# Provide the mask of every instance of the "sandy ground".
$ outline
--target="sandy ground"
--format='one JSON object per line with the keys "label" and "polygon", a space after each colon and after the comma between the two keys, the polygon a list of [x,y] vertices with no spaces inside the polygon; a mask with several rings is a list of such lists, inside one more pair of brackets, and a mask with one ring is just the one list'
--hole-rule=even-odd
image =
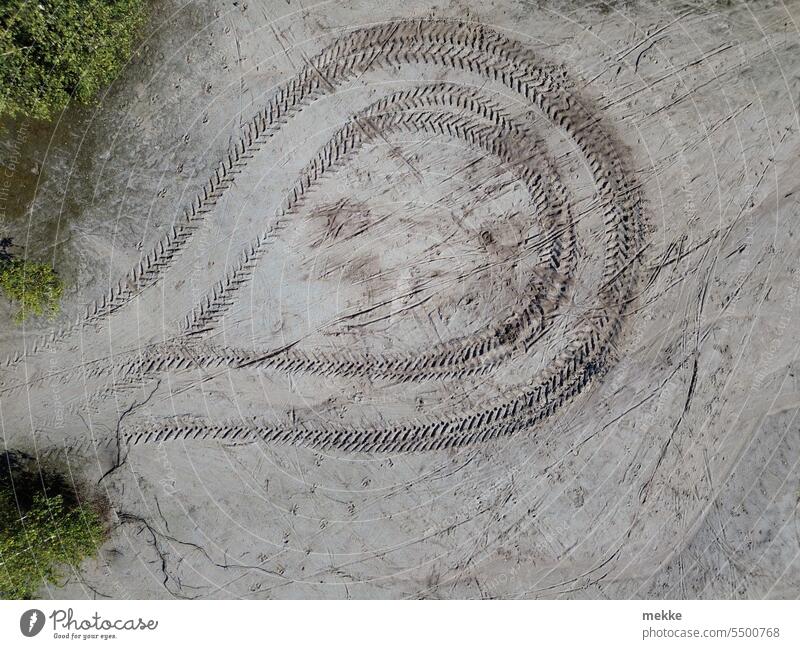
{"label": "sandy ground", "polygon": [[14,326],[11,306],[2,304],[0,421],[6,446],[56,459],[106,494],[113,508],[113,533],[97,559],[44,597],[320,598],[493,597],[584,598],[791,598],[800,595],[800,442],[798,369],[800,140],[800,3],[709,3],[320,3],[257,1],[160,4],[143,47],[97,107],[69,110],[56,125],[10,124],[2,145],[10,190],[2,196],[2,235],[35,259],[51,259],[69,284],[60,320]]}

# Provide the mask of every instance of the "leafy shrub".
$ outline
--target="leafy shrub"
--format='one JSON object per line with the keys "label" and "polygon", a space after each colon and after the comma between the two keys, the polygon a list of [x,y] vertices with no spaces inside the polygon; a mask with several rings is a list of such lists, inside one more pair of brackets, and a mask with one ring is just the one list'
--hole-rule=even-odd
{"label": "leafy shrub", "polygon": [[67,567],[77,568],[84,559],[95,555],[104,537],[104,527],[99,509],[95,506],[79,503],[74,488],[69,487],[59,476],[28,469],[9,473],[0,482],[0,599],[21,599],[33,597],[44,582],[58,583]]}
{"label": "leafy shrub", "polygon": [[38,119],[48,119],[62,110],[73,96],[80,101],[88,102],[115,78],[119,69],[129,59],[136,32],[145,20],[145,0],[3,0],[0,8],[0,115],[24,115]]}
{"label": "leafy shrub", "polygon": [[20,304],[20,310],[15,317],[19,323],[30,315],[54,317],[59,312],[59,302],[63,292],[63,283],[53,268],[47,265],[19,259],[12,259],[0,262],[0,286],[9,299]]}
{"label": "leafy shrub", "polygon": [[86,558],[95,554],[103,539],[103,527],[99,515],[91,509],[82,507],[67,510],[61,495],[50,497],[41,494],[36,496],[30,509],[24,512],[16,510],[13,495],[10,491],[0,489],[0,595],[4,599],[23,599],[32,597],[38,588],[45,582],[57,583],[62,577],[63,566],[77,567]]}

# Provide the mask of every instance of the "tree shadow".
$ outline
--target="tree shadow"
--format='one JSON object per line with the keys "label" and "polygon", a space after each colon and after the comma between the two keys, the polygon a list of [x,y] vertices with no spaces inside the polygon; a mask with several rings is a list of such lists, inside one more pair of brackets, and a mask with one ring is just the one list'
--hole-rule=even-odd
{"label": "tree shadow", "polygon": [[11,261],[13,255],[9,250],[13,245],[13,238],[9,237],[0,238],[0,263]]}
{"label": "tree shadow", "polygon": [[38,462],[34,457],[19,451],[5,451],[0,454],[0,489],[5,488],[13,494],[20,512],[24,512],[30,509],[37,495],[44,495],[48,497],[61,496],[66,507],[70,509],[80,504],[80,496],[81,486],[71,483],[66,477],[66,472],[61,471],[58,467]]}

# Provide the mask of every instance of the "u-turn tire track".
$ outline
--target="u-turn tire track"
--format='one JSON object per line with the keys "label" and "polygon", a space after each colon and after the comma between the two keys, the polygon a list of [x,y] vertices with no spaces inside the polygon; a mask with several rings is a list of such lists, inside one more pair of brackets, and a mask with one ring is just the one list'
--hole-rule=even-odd
{"label": "u-turn tire track", "polygon": [[[571,139],[582,154],[596,189],[605,231],[605,257],[595,305],[589,308],[581,326],[575,328],[552,364],[538,373],[522,393],[485,409],[424,422],[411,421],[383,428],[342,429],[335,426],[274,428],[256,420],[223,423],[196,419],[137,425],[124,431],[125,442],[133,444],[180,439],[266,440],[354,451],[401,451],[428,450],[472,443],[524,429],[543,421],[610,369],[624,324],[623,312],[632,297],[638,276],[638,256],[641,244],[641,203],[638,192],[603,120],[586,107],[587,103],[569,90],[564,74],[550,64],[537,62],[537,55],[524,46],[483,27],[420,20],[394,23],[355,31],[336,41],[282,88],[247,126],[245,138],[234,149],[239,157],[212,180],[185,218],[184,228],[173,231],[121,284],[90,309],[86,322],[104,318],[123,307],[135,294],[157,283],[196,229],[196,225],[228,186],[231,170],[245,162],[286,120],[297,115],[304,106],[367,70],[409,63],[433,64],[472,73],[503,84],[534,106]],[[337,366],[332,360],[297,356],[295,360],[271,365],[285,371],[331,371],[336,374],[367,376],[374,359]],[[169,368],[169,357],[149,360],[150,368],[137,363],[128,368],[132,377]],[[233,270],[232,291],[247,280],[251,271],[244,253],[241,277]],[[262,237],[251,246],[251,258],[257,258],[267,240]],[[454,361],[472,361],[468,354],[430,365],[438,369]],[[422,368],[416,378],[431,378],[428,368]],[[398,363],[397,371],[409,371],[415,368]],[[238,369],[254,366],[251,358]],[[214,325],[213,316],[203,324]]]}

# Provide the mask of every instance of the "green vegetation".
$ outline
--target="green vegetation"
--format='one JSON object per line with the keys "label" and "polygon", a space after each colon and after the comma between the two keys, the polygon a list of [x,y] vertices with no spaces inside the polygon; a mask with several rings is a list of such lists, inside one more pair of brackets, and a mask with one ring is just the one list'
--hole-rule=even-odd
{"label": "green vegetation", "polygon": [[15,317],[18,322],[22,322],[26,318],[32,315],[53,317],[59,312],[59,302],[63,292],[63,282],[49,265],[11,258],[0,262],[0,287],[9,299],[20,304],[20,309]]}
{"label": "green vegetation", "polygon": [[[25,468],[16,467],[0,476],[0,599],[30,599],[45,582],[58,583],[70,566],[76,569],[85,558],[95,555],[104,538],[104,528],[99,507],[79,502],[74,488],[69,486],[56,474],[33,468],[29,459]],[[4,454],[0,459],[6,466],[12,455]]]}
{"label": "green vegetation", "polygon": [[13,116],[20,115],[38,119],[50,119],[67,105],[71,97],[83,102],[90,102],[99,91],[114,80],[123,64],[129,59],[137,30],[143,25],[146,15],[145,0],[4,0],[0,5],[0,115]]}

